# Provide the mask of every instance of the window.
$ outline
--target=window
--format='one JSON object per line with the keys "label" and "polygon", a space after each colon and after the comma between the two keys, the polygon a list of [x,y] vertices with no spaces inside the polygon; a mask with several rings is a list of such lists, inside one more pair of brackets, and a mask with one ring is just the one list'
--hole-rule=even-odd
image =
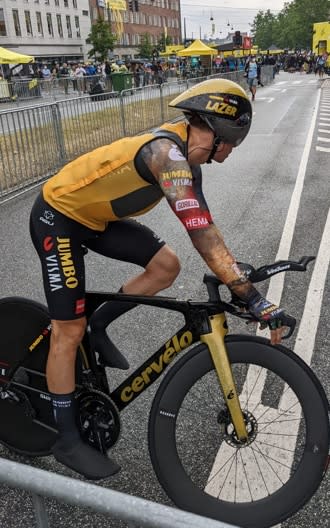
{"label": "window", "polygon": [[7,35],[5,21],[4,16],[4,12],[3,8],[0,8],[0,36],[5,36]]}
{"label": "window", "polygon": [[26,30],[28,35],[31,36],[33,35],[32,29],[31,18],[30,11],[24,11],[25,19]]}
{"label": "window", "polygon": [[69,7],[69,3],[68,0],[64,0],[64,7],[68,8]]}
{"label": "window", "polygon": [[50,5],[50,0],[45,0],[44,4],[45,2],[45,5]]}
{"label": "window", "polygon": [[74,17],[75,21],[76,35],[79,39],[81,37],[80,30],[80,28],[79,17],[77,16]]}
{"label": "window", "polygon": [[58,33],[61,38],[63,38],[63,30],[62,19],[60,14],[57,14],[56,17],[57,21],[57,25]]}
{"label": "window", "polygon": [[36,12],[36,14],[37,30],[39,35],[43,36],[43,28],[42,21],[41,12]]}
{"label": "window", "polygon": [[60,3],[59,4],[59,0],[55,0],[55,6],[58,7],[59,7]]}
{"label": "window", "polygon": [[88,16],[89,14],[88,10],[83,10],[82,13],[83,16]]}
{"label": "window", "polygon": [[69,15],[66,15],[66,24],[68,36],[68,38],[72,38],[72,33],[71,20]]}
{"label": "window", "polygon": [[54,37],[53,24],[52,20],[52,16],[51,13],[46,13],[46,18],[47,22],[48,34],[53,37]]}
{"label": "window", "polygon": [[21,36],[21,30],[19,18],[19,14],[17,9],[13,9],[12,11],[13,15],[13,19],[14,23],[15,31],[16,36]]}
{"label": "window", "polygon": [[77,9],[77,0],[72,0],[73,6],[73,8]]}

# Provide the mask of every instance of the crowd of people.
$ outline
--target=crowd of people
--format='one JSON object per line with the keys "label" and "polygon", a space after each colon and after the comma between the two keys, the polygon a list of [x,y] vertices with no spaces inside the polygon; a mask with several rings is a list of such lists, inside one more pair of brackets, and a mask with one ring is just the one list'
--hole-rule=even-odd
{"label": "crowd of people", "polygon": [[294,72],[299,71],[300,73],[304,73],[308,74],[313,73],[322,78],[325,74],[328,68],[330,71],[330,67],[327,68],[328,54],[327,52],[321,53],[320,54],[312,53],[301,52],[285,56],[283,62],[283,69],[290,72]]}
{"label": "crowd of people", "polygon": [[[238,57],[230,56],[224,57],[220,54],[210,60],[210,56],[202,57],[165,58],[143,59],[107,60],[103,62],[90,61],[73,63],[65,63],[37,64],[29,65],[29,76],[40,81],[41,88],[45,93],[53,91],[54,87],[65,94],[73,93],[80,94],[92,93],[97,84],[100,92],[116,91],[113,76],[117,73],[125,73],[131,75],[130,87],[139,88],[149,85],[160,84],[173,79],[184,80],[194,77],[203,77],[216,73],[226,73],[236,71],[243,71],[251,93],[252,100],[255,100],[256,86],[262,86],[261,77],[261,66],[268,65],[273,65],[273,77],[282,69],[289,72],[314,73],[321,78],[330,71],[328,53],[323,53],[318,55],[310,52],[302,52],[298,53],[270,53]],[[17,78],[9,78],[5,77],[9,82]]]}

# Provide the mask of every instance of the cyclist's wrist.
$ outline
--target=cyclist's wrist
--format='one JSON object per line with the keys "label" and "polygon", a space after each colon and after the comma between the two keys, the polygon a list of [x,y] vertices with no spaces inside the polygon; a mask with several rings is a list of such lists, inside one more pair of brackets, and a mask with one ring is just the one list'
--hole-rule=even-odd
{"label": "cyclist's wrist", "polygon": [[227,286],[234,295],[238,297],[238,298],[249,306],[252,302],[256,301],[261,298],[261,296],[257,289],[253,285],[250,281],[246,281],[240,284],[236,280],[235,283],[227,284]]}

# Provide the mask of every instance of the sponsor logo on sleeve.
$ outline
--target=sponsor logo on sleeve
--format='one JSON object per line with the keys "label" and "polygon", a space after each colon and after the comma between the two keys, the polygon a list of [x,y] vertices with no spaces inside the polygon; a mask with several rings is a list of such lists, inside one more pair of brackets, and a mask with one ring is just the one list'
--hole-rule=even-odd
{"label": "sponsor logo on sleeve", "polygon": [[207,227],[210,225],[209,218],[206,218],[208,217],[204,215],[202,216],[198,216],[187,218],[186,218],[182,220],[185,226],[188,231]]}
{"label": "sponsor logo on sleeve", "polygon": [[173,161],[183,161],[186,159],[183,155],[181,151],[179,149],[177,145],[174,145],[170,148],[169,153],[169,158]]}
{"label": "sponsor logo on sleeve", "polygon": [[182,200],[178,200],[175,204],[175,207],[176,211],[181,211],[194,208],[198,208],[199,207],[199,203],[198,200],[194,199],[186,199]]}

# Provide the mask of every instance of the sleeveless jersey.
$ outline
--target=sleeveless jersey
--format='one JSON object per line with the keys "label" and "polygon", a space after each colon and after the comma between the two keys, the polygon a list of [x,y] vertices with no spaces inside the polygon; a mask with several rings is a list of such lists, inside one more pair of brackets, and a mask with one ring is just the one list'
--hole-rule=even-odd
{"label": "sleeveless jersey", "polygon": [[161,137],[172,139],[182,150],[187,140],[187,124],[182,122],[175,124],[166,123],[155,131],[138,136],[124,138],[96,149],[79,157],[66,165],[55,175],[46,182],[43,187],[43,194],[44,200],[61,213],[91,229],[102,231],[106,228],[108,222],[143,214],[155,206],[164,196],[160,187],[144,163],[139,161],[138,155],[141,149],[150,142]]}

